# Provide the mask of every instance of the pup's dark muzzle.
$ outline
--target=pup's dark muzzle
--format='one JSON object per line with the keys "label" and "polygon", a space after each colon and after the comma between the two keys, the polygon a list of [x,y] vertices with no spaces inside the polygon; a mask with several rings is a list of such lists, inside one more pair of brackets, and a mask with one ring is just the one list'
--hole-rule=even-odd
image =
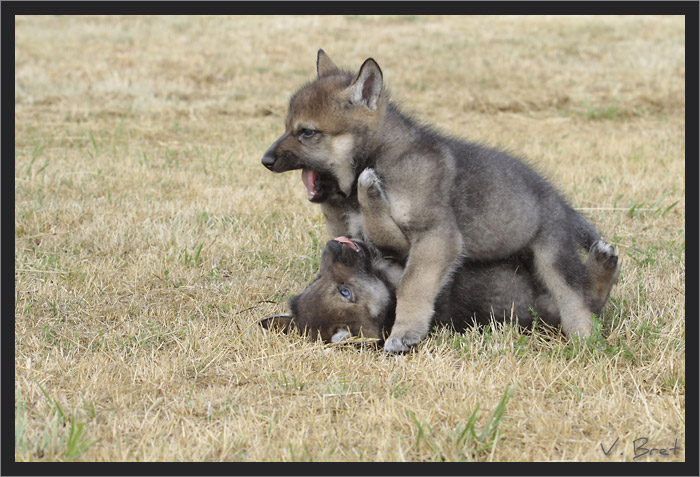
{"label": "pup's dark muzzle", "polygon": [[271,171],[273,170],[273,167],[276,161],[276,158],[271,155],[267,154],[265,154],[262,159],[262,163],[265,167]]}

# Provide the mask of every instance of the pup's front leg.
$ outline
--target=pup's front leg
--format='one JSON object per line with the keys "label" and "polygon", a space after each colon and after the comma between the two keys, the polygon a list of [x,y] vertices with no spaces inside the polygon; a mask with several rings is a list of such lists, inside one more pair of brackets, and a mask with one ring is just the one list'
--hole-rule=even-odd
{"label": "pup's front leg", "polygon": [[397,258],[404,258],[408,252],[410,245],[408,238],[394,220],[391,214],[391,207],[390,200],[375,170],[367,167],[360,175],[358,179],[358,199],[360,206],[365,234],[370,241],[378,248],[395,251],[402,256]]}
{"label": "pup's front leg", "polygon": [[452,272],[458,264],[462,251],[462,236],[454,221],[437,229],[430,230],[413,240],[405,270],[397,291],[396,319],[384,348],[389,354],[407,351],[421,341],[428,333],[434,309],[434,303],[440,291],[449,279]]}

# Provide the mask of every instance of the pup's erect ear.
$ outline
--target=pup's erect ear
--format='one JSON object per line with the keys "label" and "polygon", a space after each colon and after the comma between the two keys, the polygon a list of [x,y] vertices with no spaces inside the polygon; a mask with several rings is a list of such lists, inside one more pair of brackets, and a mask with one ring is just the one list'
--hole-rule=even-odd
{"label": "pup's erect ear", "polygon": [[383,82],[383,75],[377,63],[372,58],[368,58],[363,64],[356,78],[350,86],[351,100],[354,105],[363,105],[372,111],[376,110],[377,104],[382,90]]}
{"label": "pup's erect ear", "polygon": [[335,73],[339,70],[337,67],[323,49],[319,49],[317,57],[317,73],[319,78],[325,76]]}
{"label": "pup's erect ear", "polygon": [[293,315],[290,313],[283,314],[276,315],[266,318],[262,319],[259,323],[264,329],[278,330],[286,332],[290,332],[290,330],[296,325],[293,321]]}

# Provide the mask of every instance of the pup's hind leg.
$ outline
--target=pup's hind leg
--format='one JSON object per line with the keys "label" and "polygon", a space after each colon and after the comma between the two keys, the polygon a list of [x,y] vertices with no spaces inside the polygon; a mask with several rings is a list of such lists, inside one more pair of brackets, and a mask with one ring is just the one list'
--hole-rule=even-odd
{"label": "pup's hind leg", "polygon": [[586,268],[576,253],[576,246],[566,239],[549,236],[545,238],[540,238],[532,245],[535,267],[540,278],[551,294],[560,313],[562,330],[569,337],[576,335],[583,337],[590,336],[592,328],[592,312],[586,300]]}
{"label": "pup's hind leg", "polygon": [[620,266],[617,253],[612,245],[599,239],[590,247],[586,265],[589,284],[589,296],[591,308],[594,313],[599,314],[604,306],[609,296],[612,287],[618,276]]}

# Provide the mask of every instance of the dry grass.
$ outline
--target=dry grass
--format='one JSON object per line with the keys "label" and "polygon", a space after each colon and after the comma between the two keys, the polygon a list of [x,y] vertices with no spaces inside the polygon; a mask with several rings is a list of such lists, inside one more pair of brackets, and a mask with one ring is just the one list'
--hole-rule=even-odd
{"label": "dry grass", "polygon": [[[338,460],[633,461],[635,438],[649,438],[648,448],[681,448],[668,456],[647,454],[636,461],[685,461],[685,354],[684,23],[682,17],[214,17],[18,17],[16,21],[15,170],[15,400],[15,460],[246,461]],[[522,152],[589,216],[622,255],[622,271],[598,335],[584,346],[541,332],[526,336],[511,328],[455,335],[440,330],[411,355],[389,357],[369,348],[327,346],[262,331],[256,320],[285,309],[285,299],[312,279],[326,235],[320,209],[306,202],[299,174],[272,175],[259,164],[262,153],[281,132],[289,94],[313,75],[316,50],[321,46],[339,63],[357,68],[368,55],[378,60],[393,94],[408,110],[450,132]],[[501,418],[495,412],[507,389],[511,394]]]}

